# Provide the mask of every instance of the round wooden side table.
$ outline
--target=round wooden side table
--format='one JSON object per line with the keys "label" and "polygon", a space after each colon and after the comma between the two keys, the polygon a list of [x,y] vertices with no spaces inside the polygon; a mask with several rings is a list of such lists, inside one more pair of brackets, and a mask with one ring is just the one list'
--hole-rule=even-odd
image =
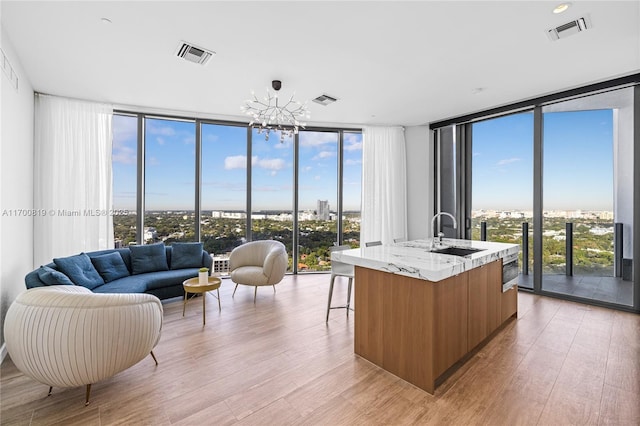
{"label": "round wooden side table", "polygon": [[203,308],[203,327],[206,323],[205,308],[205,303],[206,293],[213,290],[217,290],[217,296],[214,295],[218,300],[219,311],[221,308],[219,290],[221,283],[221,279],[217,277],[208,277],[208,283],[203,285],[199,284],[199,277],[195,277],[185,280],[183,283],[185,293],[183,305],[183,318],[184,316],[189,293],[194,294],[193,298],[197,294],[202,294]]}

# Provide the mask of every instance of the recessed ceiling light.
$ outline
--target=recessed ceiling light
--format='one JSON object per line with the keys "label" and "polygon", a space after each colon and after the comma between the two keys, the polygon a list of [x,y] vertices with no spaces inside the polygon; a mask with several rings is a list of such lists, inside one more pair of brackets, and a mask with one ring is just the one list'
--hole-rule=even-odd
{"label": "recessed ceiling light", "polygon": [[103,17],[100,19],[103,24],[111,24],[112,22],[109,18]]}
{"label": "recessed ceiling light", "polygon": [[571,3],[561,3],[554,8],[553,11],[554,14],[559,14],[564,12],[570,7]]}

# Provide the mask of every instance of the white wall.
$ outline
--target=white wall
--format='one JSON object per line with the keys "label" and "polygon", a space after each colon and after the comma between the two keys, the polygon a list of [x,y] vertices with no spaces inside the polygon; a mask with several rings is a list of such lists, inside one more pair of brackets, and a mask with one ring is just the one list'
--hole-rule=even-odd
{"label": "white wall", "polygon": [[413,126],[405,128],[405,136],[407,163],[407,224],[409,240],[425,238],[430,235],[429,225],[433,210],[433,141],[428,126]]}
{"label": "white wall", "polygon": [[18,90],[14,88],[7,76],[0,72],[0,255],[0,356],[4,359],[5,351],[3,327],[7,309],[18,294],[25,290],[24,276],[33,268],[33,220],[23,212],[18,212],[19,209],[29,210],[33,208],[33,161],[34,93],[10,41],[3,29],[0,29],[1,36],[0,45],[18,78]]}

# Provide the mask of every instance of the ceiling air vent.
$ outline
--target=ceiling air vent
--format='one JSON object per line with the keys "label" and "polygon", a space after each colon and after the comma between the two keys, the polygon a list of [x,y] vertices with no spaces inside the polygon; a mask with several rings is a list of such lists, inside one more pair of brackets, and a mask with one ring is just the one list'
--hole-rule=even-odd
{"label": "ceiling air vent", "polygon": [[337,99],[328,95],[324,94],[323,94],[314,99],[312,101],[325,106],[337,101]]}
{"label": "ceiling air vent", "polygon": [[592,24],[588,15],[584,16],[554,28],[548,30],[547,33],[548,37],[553,41],[561,39],[588,29],[592,28]]}
{"label": "ceiling air vent", "polygon": [[185,42],[181,42],[176,52],[177,56],[186,60],[190,62],[193,62],[198,64],[205,65],[212,56],[215,55],[215,52],[204,49]]}

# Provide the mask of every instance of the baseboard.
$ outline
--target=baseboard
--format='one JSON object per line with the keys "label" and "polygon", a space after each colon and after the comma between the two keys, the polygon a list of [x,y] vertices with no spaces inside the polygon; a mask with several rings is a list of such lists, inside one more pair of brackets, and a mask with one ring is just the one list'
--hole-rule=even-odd
{"label": "baseboard", "polygon": [[3,343],[1,347],[0,345],[0,365],[3,362],[7,354],[6,343]]}

